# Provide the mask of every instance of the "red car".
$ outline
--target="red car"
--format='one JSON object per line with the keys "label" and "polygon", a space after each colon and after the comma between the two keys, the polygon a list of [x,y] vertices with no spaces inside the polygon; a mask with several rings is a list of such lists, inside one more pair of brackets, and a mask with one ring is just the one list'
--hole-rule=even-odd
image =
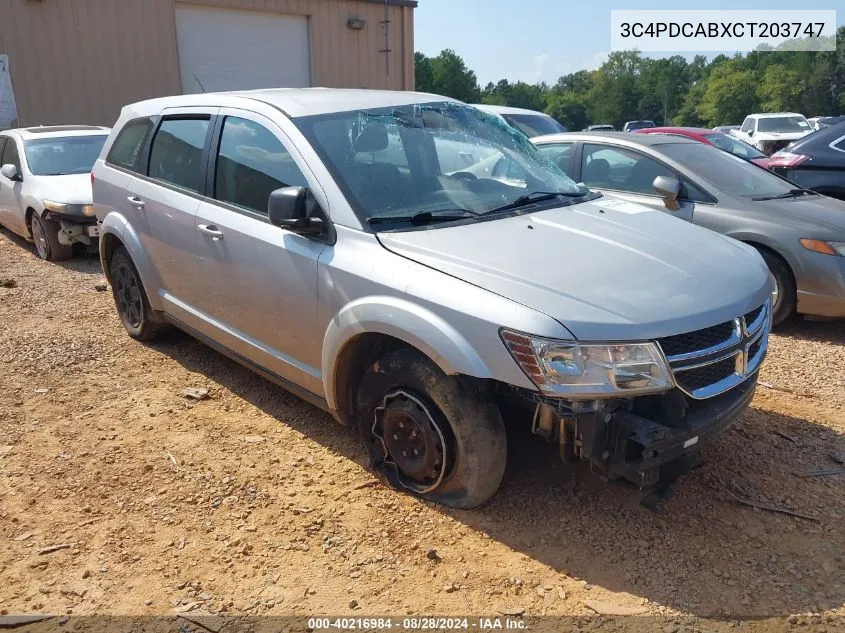
{"label": "red car", "polygon": [[694,127],[657,127],[637,130],[632,133],[643,134],[664,134],[688,137],[703,143],[709,144],[744,159],[748,160],[765,169],[769,166],[770,158],[754,147],[730,135],[710,129]]}

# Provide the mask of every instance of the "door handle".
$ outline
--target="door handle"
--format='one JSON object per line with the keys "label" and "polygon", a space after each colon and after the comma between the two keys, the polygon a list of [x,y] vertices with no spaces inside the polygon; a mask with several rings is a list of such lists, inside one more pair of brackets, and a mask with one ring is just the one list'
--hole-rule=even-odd
{"label": "door handle", "polygon": [[144,200],[137,196],[130,196],[126,199],[131,205],[139,209],[143,209],[145,204]]}
{"label": "door handle", "polygon": [[214,241],[221,240],[223,237],[223,233],[217,229],[217,227],[213,225],[209,225],[199,224],[198,228],[200,232],[210,237]]}

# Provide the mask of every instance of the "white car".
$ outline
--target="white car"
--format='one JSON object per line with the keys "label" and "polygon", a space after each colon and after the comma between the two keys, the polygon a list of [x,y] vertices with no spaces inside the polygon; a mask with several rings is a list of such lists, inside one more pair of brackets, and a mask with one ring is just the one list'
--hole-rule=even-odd
{"label": "white car", "polygon": [[92,198],[91,170],[108,136],[110,127],[74,126],[46,126],[5,130],[0,133],[0,224],[34,243],[38,255],[45,260],[57,261],[72,257],[74,244],[82,244],[90,248],[97,247],[98,229]]}
{"label": "white car", "polygon": [[810,123],[802,114],[785,112],[785,113],[750,114],[744,121],[740,129],[729,131],[732,135],[754,146],[768,156],[781,149],[793,141],[807,135],[813,131]]}
{"label": "white car", "polygon": [[550,134],[566,132],[568,130],[556,120],[547,114],[533,110],[506,106],[479,104],[471,104],[476,108],[495,115],[530,138]]}

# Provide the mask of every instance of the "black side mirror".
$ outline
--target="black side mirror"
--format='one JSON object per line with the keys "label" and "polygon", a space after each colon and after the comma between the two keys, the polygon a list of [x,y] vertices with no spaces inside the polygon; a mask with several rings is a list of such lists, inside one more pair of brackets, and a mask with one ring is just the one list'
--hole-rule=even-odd
{"label": "black side mirror", "polygon": [[273,225],[301,235],[310,236],[317,236],[327,233],[327,221],[322,212],[314,213],[319,208],[307,188],[291,186],[278,189],[270,193],[268,204],[268,221]]}
{"label": "black side mirror", "polygon": [[755,132],[753,128],[749,130],[747,134],[749,135],[747,136],[754,136]]}
{"label": "black side mirror", "polygon": [[665,207],[672,211],[677,211],[681,208],[678,199],[680,194],[681,186],[680,181],[676,178],[668,176],[657,176],[653,182],[653,187],[658,194],[663,198]]}

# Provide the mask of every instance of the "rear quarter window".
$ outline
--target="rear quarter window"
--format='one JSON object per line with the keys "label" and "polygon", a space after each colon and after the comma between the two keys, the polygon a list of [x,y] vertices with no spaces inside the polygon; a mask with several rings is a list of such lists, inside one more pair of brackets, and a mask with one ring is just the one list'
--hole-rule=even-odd
{"label": "rear quarter window", "polygon": [[106,162],[132,171],[139,172],[141,167],[141,151],[155,125],[155,120],[150,116],[129,121],[119,132],[106,158]]}

